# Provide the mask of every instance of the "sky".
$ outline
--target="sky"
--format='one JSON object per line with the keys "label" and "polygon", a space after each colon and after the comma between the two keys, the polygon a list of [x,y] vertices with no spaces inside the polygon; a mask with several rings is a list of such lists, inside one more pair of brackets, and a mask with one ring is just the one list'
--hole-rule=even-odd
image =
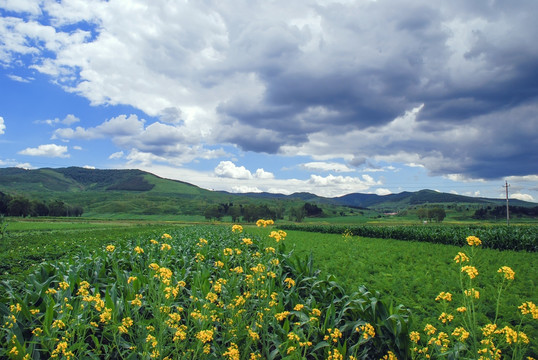
{"label": "sky", "polygon": [[538,33],[536,0],[497,1],[365,0],[318,0],[290,1],[268,0],[192,1],[176,0],[0,0],[0,167],[36,168],[78,166],[100,169],[142,169],[162,177],[184,181],[207,189],[237,192],[313,193],[330,198],[351,193],[389,194],[424,189],[481,197],[504,198],[507,181],[510,198],[538,202]]}

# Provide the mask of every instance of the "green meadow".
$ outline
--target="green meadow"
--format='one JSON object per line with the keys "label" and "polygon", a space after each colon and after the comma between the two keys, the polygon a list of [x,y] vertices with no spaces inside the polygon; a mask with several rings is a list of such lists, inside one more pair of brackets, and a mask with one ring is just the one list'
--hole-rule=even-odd
{"label": "green meadow", "polygon": [[[16,221],[8,219],[7,231],[0,241],[2,334],[0,356],[13,359],[70,358],[130,358],[284,359],[479,358],[494,358],[497,350],[503,357],[521,359],[538,354],[538,330],[535,305],[538,301],[538,252],[487,249],[481,246],[461,246],[356,236],[350,233],[334,234],[289,230],[278,239],[278,224],[265,227],[245,226],[242,232],[232,230],[232,223],[207,225],[173,221],[80,219],[76,220]],[[467,254],[478,275],[471,277],[455,259],[459,252]],[[506,266],[515,272],[513,281],[501,270]],[[480,297],[466,296],[464,290],[475,289]],[[491,322],[497,328],[489,333],[483,328]]]}

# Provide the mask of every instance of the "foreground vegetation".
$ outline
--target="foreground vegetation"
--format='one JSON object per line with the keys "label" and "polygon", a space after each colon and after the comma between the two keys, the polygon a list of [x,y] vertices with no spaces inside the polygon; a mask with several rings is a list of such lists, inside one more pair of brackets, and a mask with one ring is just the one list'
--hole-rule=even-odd
{"label": "foreground vegetation", "polygon": [[[248,228],[242,233],[231,231],[231,226],[181,227],[170,224],[102,223],[100,232],[87,223],[40,223],[41,230],[18,231],[16,225],[3,246],[32,240],[41,245],[40,237],[55,230],[47,240],[52,244],[59,237],[68,253],[61,262],[36,266],[25,291],[15,283],[5,286],[2,348],[6,357],[23,358],[29,351],[32,358],[46,358],[51,355],[76,358],[85,356],[139,358],[168,355],[191,358],[302,358],[338,358],[343,355],[377,359],[394,355],[400,359],[433,357],[478,358],[477,351],[486,349],[485,358],[495,358],[495,350],[501,350],[503,357],[523,358],[524,354],[536,357],[536,320],[532,319],[538,280],[533,267],[538,259],[536,253],[491,250],[465,244],[465,248],[440,244],[361,238],[348,233],[328,235],[288,230],[288,236],[265,228]],[[467,254],[471,261],[464,264],[479,270],[479,275],[471,278],[453,258],[461,252]],[[20,260],[32,246],[8,256]],[[503,265],[515,272],[514,280],[507,279]],[[464,290],[479,291],[479,298],[467,297]],[[402,302],[410,308],[412,315],[403,307],[393,306]],[[75,238],[82,246],[67,247]],[[467,306],[468,312],[460,313],[455,309]],[[366,288],[380,291],[381,295],[369,292]],[[470,321],[464,319],[466,314],[474,314]],[[18,278],[12,270],[8,278]],[[479,343],[483,340],[489,341],[486,347]]]}

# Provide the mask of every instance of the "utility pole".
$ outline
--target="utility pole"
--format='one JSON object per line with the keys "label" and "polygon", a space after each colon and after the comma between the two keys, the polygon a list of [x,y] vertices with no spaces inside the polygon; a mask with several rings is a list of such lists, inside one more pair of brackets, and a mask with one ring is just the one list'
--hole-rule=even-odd
{"label": "utility pole", "polygon": [[505,180],[505,187],[504,185],[506,192],[506,215],[507,227],[509,224],[509,205],[508,192],[508,188],[510,185]]}

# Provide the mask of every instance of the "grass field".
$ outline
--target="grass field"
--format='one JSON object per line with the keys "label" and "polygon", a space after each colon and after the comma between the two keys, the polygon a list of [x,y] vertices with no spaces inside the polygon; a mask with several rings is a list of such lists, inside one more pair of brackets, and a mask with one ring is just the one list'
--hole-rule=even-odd
{"label": "grass field", "polygon": [[[333,234],[321,234],[289,230],[283,252],[292,252],[300,258],[313,257],[314,268],[321,269],[320,279],[332,274],[348,293],[358,290],[362,284],[371,292],[379,291],[379,298],[395,306],[401,304],[411,310],[414,329],[420,331],[428,324],[440,323],[438,319],[443,305],[434,299],[441,292],[451,292],[454,296],[453,303],[457,304],[465,300],[460,288],[460,270],[454,259],[457,252],[469,250],[455,246],[384,239],[363,238]],[[9,234],[0,244],[1,279],[22,279],[31,272],[31,266],[43,261],[72,257],[83,249],[99,249],[110,244],[120,246],[134,239],[145,239],[180,230],[185,224],[173,222],[125,221],[78,220],[80,221],[9,222]],[[496,271],[503,266],[508,266],[515,271],[515,279],[503,293],[499,303],[499,323],[516,325],[521,317],[517,307],[527,301],[538,302],[538,275],[535,264],[538,264],[538,253],[477,249],[473,261],[479,273],[473,285],[480,290],[480,301],[476,304],[483,324],[495,316],[497,301],[497,285],[501,279]],[[531,340],[530,354],[535,356],[538,352],[538,329],[535,322],[524,326],[524,330]],[[268,229],[247,226],[244,234],[262,239],[267,236]]]}

